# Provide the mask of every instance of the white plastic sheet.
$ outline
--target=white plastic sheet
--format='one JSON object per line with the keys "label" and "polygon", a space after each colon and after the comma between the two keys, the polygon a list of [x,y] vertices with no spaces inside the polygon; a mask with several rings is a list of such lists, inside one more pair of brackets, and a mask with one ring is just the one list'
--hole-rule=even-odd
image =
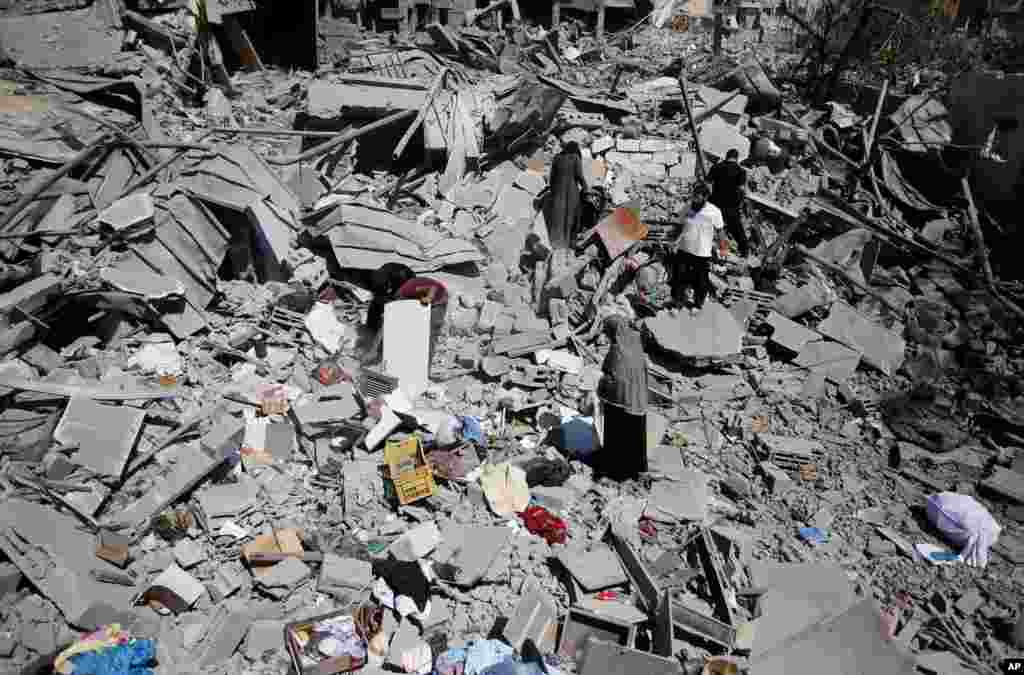
{"label": "white plastic sheet", "polygon": [[963,560],[970,566],[984,568],[988,562],[990,549],[997,541],[1002,529],[989,512],[983,506],[970,496],[947,492],[931,495],[927,501],[927,513],[929,520],[946,538],[952,544],[961,548],[960,553]]}

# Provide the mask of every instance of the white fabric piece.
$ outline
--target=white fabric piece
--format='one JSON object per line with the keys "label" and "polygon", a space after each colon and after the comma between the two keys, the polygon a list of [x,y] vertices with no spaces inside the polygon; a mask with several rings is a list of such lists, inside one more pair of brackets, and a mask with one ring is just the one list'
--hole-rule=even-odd
{"label": "white fabric piece", "polygon": [[691,208],[687,214],[686,221],[678,242],[681,249],[693,255],[704,258],[711,257],[714,244],[715,232],[724,229],[724,221],[720,208],[708,202],[699,211],[695,212]]}
{"label": "white fabric piece", "polygon": [[960,555],[969,566],[985,568],[989,560],[989,550],[996,544],[1002,528],[985,508],[972,497],[950,492],[943,492],[929,497],[927,501],[927,512],[929,520],[946,538],[950,543],[961,548]]}

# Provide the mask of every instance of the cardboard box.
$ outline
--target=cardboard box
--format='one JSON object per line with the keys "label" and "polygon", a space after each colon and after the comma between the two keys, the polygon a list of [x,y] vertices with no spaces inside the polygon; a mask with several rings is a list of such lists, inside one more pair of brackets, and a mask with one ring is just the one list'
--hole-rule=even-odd
{"label": "cardboard box", "polygon": [[[332,675],[361,669],[366,664],[366,658],[360,659],[348,655],[336,657],[324,656],[303,640],[316,640],[316,626],[322,622],[348,619],[352,621],[365,652],[368,641],[351,612],[341,611],[326,614],[286,624],[284,628],[284,642],[292,660],[294,672],[300,675]],[[314,665],[309,663],[313,654],[323,657]]]}
{"label": "cardboard box", "polygon": [[389,498],[394,498],[403,506],[433,494],[435,487],[432,469],[426,458],[418,437],[412,436],[401,441],[388,442],[385,446],[384,454],[385,462],[386,492]]}

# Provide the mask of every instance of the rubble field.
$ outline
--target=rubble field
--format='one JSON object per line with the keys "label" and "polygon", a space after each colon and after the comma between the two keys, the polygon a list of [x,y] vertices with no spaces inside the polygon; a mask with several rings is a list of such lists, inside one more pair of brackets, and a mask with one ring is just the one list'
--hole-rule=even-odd
{"label": "rubble field", "polygon": [[[246,18],[256,5],[204,2],[124,5],[99,1],[0,5],[0,673],[416,673],[445,675],[830,673],[993,675],[1024,654],[1024,288],[996,251],[1013,225],[994,221],[987,184],[942,154],[960,147],[958,108],[946,96],[957,75],[919,65],[853,68],[811,97],[804,67],[814,49],[849,52],[814,34],[813,14],[764,9],[723,23],[669,1],[646,15],[563,8],[554,29],[511,0],[405,16],[403,11],[320,19],[316,70],[283,67]],[[699,310],[674,306],[674,243],[685,224],[693,187],[734,148],[748,176],[742,215],[753,253],[727,241],[711,260],[711,296]],[[646,434],[624,443],[607,396],[611,324],[639,334]],[[367,326],[376,270],[393,262],[444,285],[444,322],[431,363],[431,310],[410,299],[384,305],[378,359]],[[571,249],[551,245],[552,167],[567,144],[578,143],[586,189]],[[638,479],[613,481],[605,467],[647,457]],[[993,133],[977,162],[1005,162]]]}

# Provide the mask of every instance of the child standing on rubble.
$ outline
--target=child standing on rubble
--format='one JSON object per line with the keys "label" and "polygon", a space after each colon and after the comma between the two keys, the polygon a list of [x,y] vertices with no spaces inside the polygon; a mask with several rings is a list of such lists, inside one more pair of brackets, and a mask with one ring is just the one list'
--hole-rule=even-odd
{"label": "child standing on rubble", "polygon": [[387,263],[374,273],[370,283],[374,294],[368,313],[367,329],[372,338],[371,348],[367,350],[366,356],[369,361],[379,358],[383,337],[383,324],[384,308],[387,303],[396,300],[417,299],[423,304],[431,308],[429,347],[429,363],[433,362],[437,339],[443,329],[447,311],[448,292],[445,286],[439,281],[425,277],[419,277],[407,266],[395,263]]}
{"label": "child standing on rubble", "polygon": [[710,191],[706,183],[700,182],[694,186],[689,209],[686,215],[682,232],[675,243],[673,277],[672,281],[674,298],[680,305],[685,303],[685,290],[689,287],[693,288],[694,296],[692,306],[696,311],[702,308],[710,288],[710,269],[716,241],[721,242],[725,225],[722,214],[718,207],[708,201]]}
{"label": "child standing on rubble", "polygon": [[625,317],[613,316],[605,320],[603,327],[611,340],[611,348],[603,364],[603,376],[599,384],[598,393],[602,408],[604,437],[596,468],[603,474],[615,480],[634,480],[647,471],[646,440],[646,417],[648,402],[647,371],[646,357],[640,333],[631,327]]}

